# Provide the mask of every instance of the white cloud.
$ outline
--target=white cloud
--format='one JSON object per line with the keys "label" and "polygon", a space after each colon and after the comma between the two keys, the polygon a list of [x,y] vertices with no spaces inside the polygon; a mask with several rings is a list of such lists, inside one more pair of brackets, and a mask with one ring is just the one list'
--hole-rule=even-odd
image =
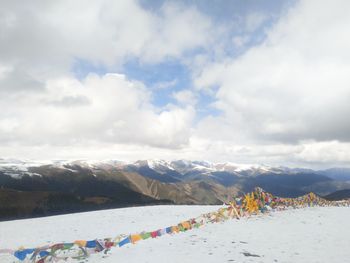
{"label": "white cloud", "polygon": [[[164,110],[153,107],[150,102],[151,95],[141,83],[127,80],[124,75],[116,74],[108,74],[102,77],[95,75],[90,75],[81,82],[73,78],[62,78],[50,80],[46,84],[46,92],[35,96],[23,98],[18,108],[13,107],[3,110],[0,114],[0,119],[4,119],[0,127],[10,122],[16,125],[16,129],[11,128],[11,136],[7,130],[0,129],[0,138],[3,144],[20,143],[31,145],[73,145],[91,141],[103,143],[108,142],[112,144],[132,144],[147,145],[158,147],[178,148],[188,143],[191,124],[195,110],[191,107],[180,108],[176,107]],[[7,119],[9,115],[12,119]]]}
{"label": "white cloud", "polygon": [[12,71],[12,69],[10,67],[6,66],[4,66],[0,64],[0,80],[5,77],[8,73]]}
{"label": "white cloud", "polygon": [[325,142],[305,142],[303,145],[303,150],[296,155],[295,158],[296,163],[311,163],[322,166],[323,165],[329,166],[330,164],[333,165],[349,166],[350,157],[350,143],[341,143],[338,141],[329,141]]}
{"label": "white cloud", "polygon": [[302,1],[273,27],[264,43],[251,49],[237,59],[214,64],[205,69],[196,81],[197,86],[207,88],[218,84],[220,88],[216,94],[218,108],[222,110],[234,129],[249,130],[253,139],[281,142],[297,142],[303,140],[315,140],[324,141],[329,140],[350,141],[350,125],[346,118],[350,113],[350,108],[346,98],[350,97],[350,90],[348,84],[350,80],[350,65],[347,59],[350,55],[348,47],[350,39],[347,29],[350,24],[350,18],[344,11],[344,7],[349,6],[348,2],[339,0],[339,4],[309,0]]}
{"label": "white cloud", "polygon": [[[264,156],[271,162],[275,162],[277,157],[278,162],[312,163],[319,164],[323,162],[329,165],[343,164],[350,161],[349,155],[350,125],[348,118],[350,111],[348,100],[350,93],[349,85],[350,81],[350,54],[349,50],[350,36],[347,32],[350,25],[350,18],[345,10],[350,10],[349,2],[340,0],[332,3],[325,1],[308,0],[299,2],[267,32],[267,38],[263,43],[250,49],[243,55],[235,59],[228,59],[208,65],[194,80],[198,89],[211,89],[217,86],[215,106],[224,114],[219,117],[210,117],[203,120],[196,135],[205,140],[211,139],[211,144],[225,142],[228,150],[232,145],[246,147],[259,154],[253,156],[245,153],[240,157],[257,160]],[[266,149],[277,148],[275,158],[269,153],[258,151],[262,148]],[[284,155],[284,150],[292,147],[298,149],[296,153]]]}
{"label": "white cloud", "polygon": [[166,89],[174,87],[178,82],[178,80],[176,79],[174,79],[170,81],[157,82],[153,87],[155,90]]}
{"label": "white cloud", "polygon": [[[151,102],[153,94],[141,83],[129,80],[123,75],[110,74],[100,77],[91,74],[81,81],[73,77],[71,71],[76,60],[82,60],[109,68],[117,68],[131,58],[137,58],[143,63],[156,63],[173,58],[180,59],[185,53],[197,48],[205,48],[214,37],[215,32],[210,19],[195,8],[174,3],[165,3],[158,13],[142,8],[138,1],[73,1],[46,2],[38,1],[26,2],[1,0],[0,21],[1,40],[0,45],[0,141],[4,148],[3,154],[10,153],[14,150],[20,155],[25,147],[49,150],[51,155],[56,147],[67,147],[81,155],[88,145],[111,147],[115,145],[137,145],[141,147],[162,147],[172,149],[182,147],[188,143],[191,131],[191,123],[196,111],[192,106],[170,107],[165,109],[154,107]],[[175,83],[166,83],[171,86]]]}
{"label": "white cloud", "polygon": [[263,25],[263,23],[267,21],[269,18],[269,16],[267,14],[263,13],[254,12],[249,14],[245,17],[244,22],[245,30],[248,32],[252,32],[256,30]]}
{"label": "white cloud", "polygon": [[156,17],[153,23],[153,29],[151,38],[146,42],[141,54],[139,55],[147,61],[158,61],[165,57],[170,56],[181,57],[183,52],[196,48],[208,48],[214,41],[216,35],[216,29],[209,18],[198,12],[197,8],[173,4],[169,2],[164,5],[161,10],[161,17]]}
{"label": "white cloud", "polygon": [[96,65],[101,65],[105,68],[111,68],[113,72],[118,71],[126,61],[135,57],[143,63],[157,63],[170,59],[180,59],[185,53],[197,48],[207,48],[215,37],[214,27],[210,19],[199,12],[196,8],[174,3],[165,3],[157,13],[142,8],[137,0],[125,1],[84,1],[80,0],[72,2],[67,0],[43,3],[37,0],[27,2],[0,0],[0,30],[1,34],[0,49],[0,100],[5,100],[32,92],[42,94],[45,83],[50,79],[72,77],[72,70],[79,61],[83,61]]}
{"label": "white cloud", "polygon": [[195,105],[197,102],[197,97],[196,95],[193,91],[189,90],[185,90],[187,89],[176,92],[173,93],[173,97],[177,100],[178,103],[185,105]]}
{"label": "white cloud", "polygon": [[19,124],[17,120],[12,118],[5,118],[0,120],[0,134],[2,133],[6,133],[6,134],[14,132],[17,127],[18,129]]}
{"label": "white cloud", "polygon": [[108,65],[120,64],[127,58],[134,56],[146,62],[158,62],[166,58],[180,56],[186,51],[196,48],[207,46],[213,38],[215,32],[210,19],[202,14],[194,7],[190,7],[169,3],[164,4],[161,10],[157,13],[145,10],[135,1],[115,1],[109,0],[96,2],[92,1],[69,1],[49,2],[44,4],[40,1],[23,2],[2,0],[0,15],[0,28],[2,35],[0,46],[0,57],[3,62],[17,67],[21,66],[32,72],[46,74],[69,69],[73,60],[77,58],[84,59],[96,63],[104,63]]}
{"label": "white cloud", "polygon": [[[266,40],[235,58],[227,57],[225,43],[231,39],[230,45],[240,48],[250,41],[249,33],[260,30],[269,17],[259,13],[253,13],[241,21],[242,31],[227,32],[225,27],[216,27],[209,18],[194,8],[168,1],[158,12],[143,9],[137,1],[67,1],[45,2],[39,1],[23,2],[2,0],[0,13],[0,107],[0,152],[5,155],[52,156],[59,158],[100,157],[115,158],[184,158],[253,163],[331,165],[349,163],[350,122],[346,119],[350,115],[349,99],[350,67],[349,2],[344,0],[332,2],[311,0],[299,1],[266,32]],[[131,58],[137,58],[143,63],[157,63],[174,58],[191,68],[197,90],[182,90],[172,94],[179,106],[169,105],[164,109],[152,105],[152,92],[141,83],[129,80],[125,75],[109,74],[100,77],[92,74],[80,81],[73,77],[71,71],[77,58],[99,65],[116,68]],[[199,121],[196,115],[197,92],[213,93],[214,105],[222,114],[212,114]],[[174,82],[159,83],[159,88],[171,87],[177,84],[175,75]],[[191,51],[200,49],[208,51],[191,57]]]}
{"label": "white cloud", "polygon": [[234,45],[238,48],[240,48],[244,46],[249,40],[249,37],[246,35],[242,36],[236,36],[232,38],[232,41]]}

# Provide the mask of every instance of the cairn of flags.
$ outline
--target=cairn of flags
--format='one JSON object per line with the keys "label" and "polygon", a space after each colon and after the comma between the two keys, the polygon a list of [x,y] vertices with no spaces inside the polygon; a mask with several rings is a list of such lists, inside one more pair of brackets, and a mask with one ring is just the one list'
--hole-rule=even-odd
{"label": "cairn of flags", "polygon": [[282,210],[290,208],[300,208],[312,206],[350,206],[350,199],[339,201],[328,201],[312,193],[296,198],[284,198],[278,197],[266,192],[260,188],[256,188],[254,191],[234,200],[225,206],[213,212],[204,214],[180,223],[176,225],[148,232],[144,232],[127,235],[120,235],[114,238],[109,238],[90,240],[79,240],[69,243],[61,243],[33,248],[19,248],[18,250],[4,249],[0,249],[0,254],[8,253],[12,255],[20,261],[39,263],[64,261],[70,258],[81,260],[89,256],[90,254],[102,252],[106,254],[110,250],[115,247],[122,247],[127,244],[135,244],[142,240],[156,238],[169,234],[171,235],[197,228],[209,223],[223,222],[230,219],[250,216],[255,214],[266,213],[270,211]]}

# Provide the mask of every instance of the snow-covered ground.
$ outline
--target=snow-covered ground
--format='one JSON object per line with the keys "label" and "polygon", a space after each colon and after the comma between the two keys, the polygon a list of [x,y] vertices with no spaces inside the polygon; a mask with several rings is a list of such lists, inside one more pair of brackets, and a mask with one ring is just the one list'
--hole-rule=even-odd
{"label": "snow-covered ground", "polygon": [[[107,256],[102,253],[90,256],[86,262],[129,262],[169,263],[174,262],[283,262],[350,262],[350,207],[315,207],[296,210],[289,210],[237,220],[230,220],[222,223],[210,224],[182,233],[141,241],[135,245],[129,244],[120,248],[113,248]],[[154,230],[172,225],[207,212],[217,210],[219,206],[155,206],[151,207],[127,208],[32,219],[0,222],[0,248],[17,248],[22,245],[26,247],[34,247],[50,243],[68,242],[80,239],[90,240],[95,238],[112,237],[123,234]],[[0,262],[14,262],[13,257],[0,255]]]}

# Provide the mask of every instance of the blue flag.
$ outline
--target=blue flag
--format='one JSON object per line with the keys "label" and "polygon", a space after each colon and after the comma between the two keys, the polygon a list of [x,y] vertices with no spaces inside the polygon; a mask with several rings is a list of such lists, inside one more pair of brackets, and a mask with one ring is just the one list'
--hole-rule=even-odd
{"label": "blue flag", "polygon": [[123,240],[119,242],[118,246],[121,247],[129,243],[131,243],[130,237],[128,237]]}
{"label": "blue flag", "polygon": [[31,254],[36,250],[32,249],[24,249],[26,250],[21,250],[15,251],[14,256],[18,258],[19,260],[23,261],[29,253],[30,254]]}

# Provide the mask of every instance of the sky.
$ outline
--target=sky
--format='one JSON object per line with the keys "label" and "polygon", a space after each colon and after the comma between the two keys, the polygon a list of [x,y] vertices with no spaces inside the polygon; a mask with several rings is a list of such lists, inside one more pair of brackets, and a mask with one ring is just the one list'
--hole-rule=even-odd
{"label": "sky", "polygon": [[159,158],[168,160],[182,159],[319,168],[350,165],[350,31],[350,2],[345,0],[324,1],[312,0],[231,0],[176,1],[166,0],[38,1],[0,0],[0,157],[27,159],[107,159],[130,160]]}

